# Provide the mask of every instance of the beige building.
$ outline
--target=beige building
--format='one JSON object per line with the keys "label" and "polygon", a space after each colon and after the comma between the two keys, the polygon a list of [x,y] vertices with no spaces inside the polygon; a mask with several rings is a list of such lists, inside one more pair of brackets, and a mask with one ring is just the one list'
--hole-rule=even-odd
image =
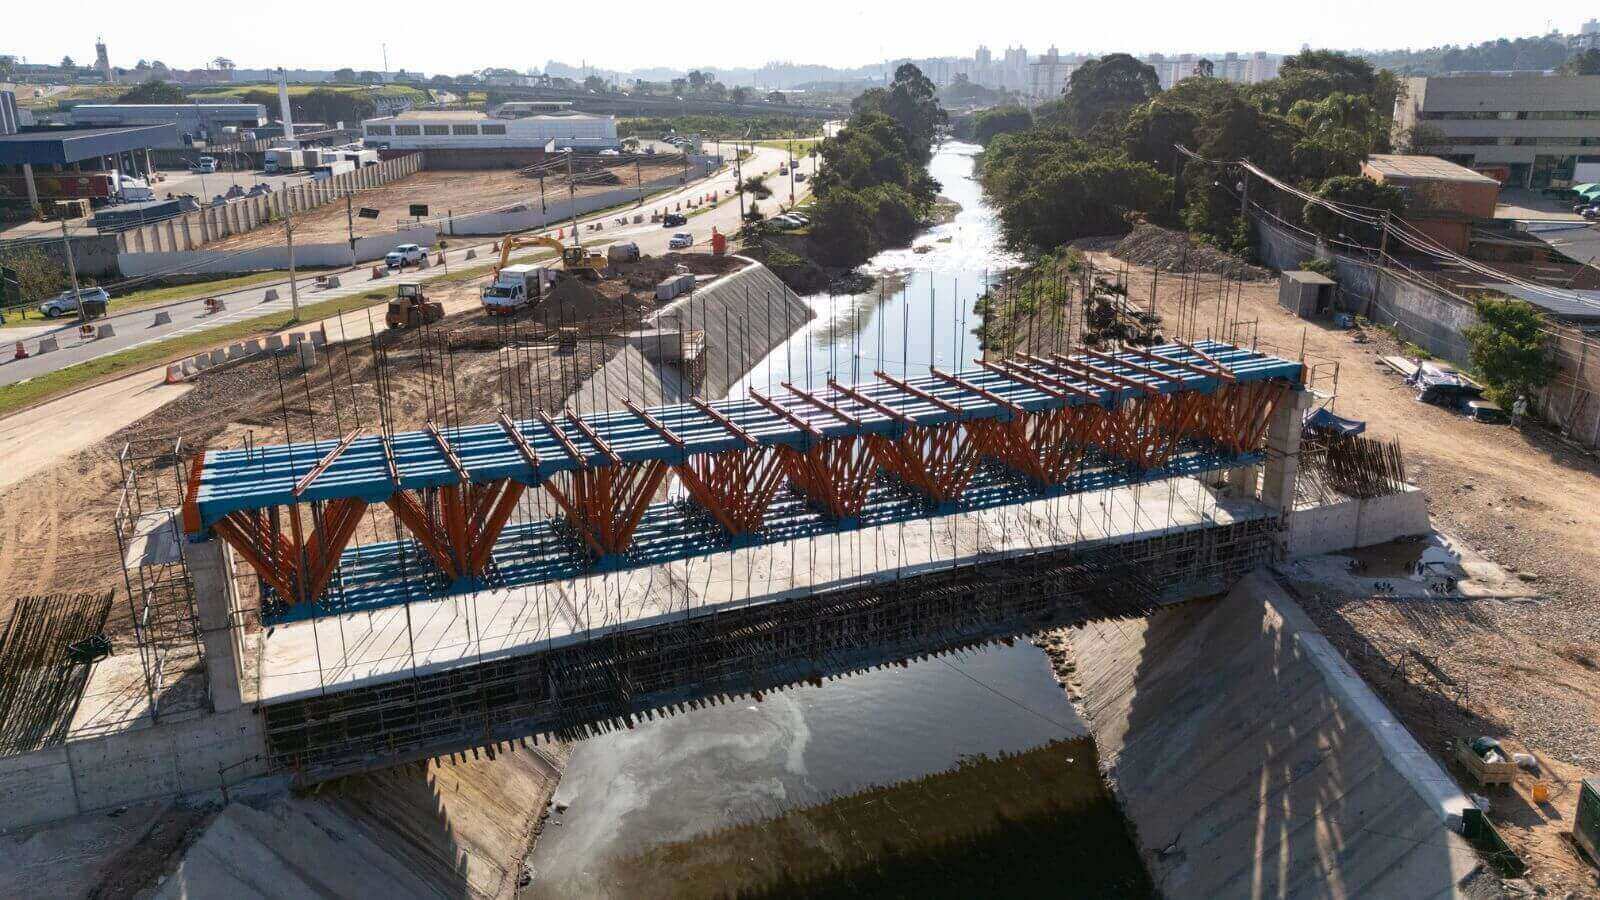
{"label": "beige building", "polygon": [[1559,76],[1521,72],[1515,75],[1470,75],[1406,78],[1407,93],[1396,102],[1395,125],[1398,142],[1412,147],[1413,152],[1437,156],[1494,176],[1510,186],[1541,188],[1570,184],[1579,163],[1600,164],[1600,76]]}

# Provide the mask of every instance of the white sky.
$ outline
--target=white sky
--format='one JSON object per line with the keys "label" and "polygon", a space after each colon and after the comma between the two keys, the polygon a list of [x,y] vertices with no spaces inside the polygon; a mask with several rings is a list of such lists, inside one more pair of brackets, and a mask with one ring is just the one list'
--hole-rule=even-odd
{"label": "white sky", "polygon": [[[1569,33],[1600,10],[1579,0],[1540,0],[1534,3],[1474,0],[1251,0],[1218,5],[1176,0],[1115,3],[1062,0],[920,0],[746,0],[733,4],[692,0],[613,0],[602,5],[566,2],[475,3],[454,14],[450,3],[404,1],[158,5],[134,15],[126,3],[78,0],[69,13],[41,0],[15,0],[6,11],[0,34],[0,53],[16,53],[33,62],[55,62],[68,53],[79,63],[92,62],[96,34],[107,40],[113,65],[131,68],[140,57],[187,69],[224,55],[243,67],[382,68],[381,43],[387,42],[390,68],[451,74],[493,66],[542,68],[549,59],[613,68],[750,66],[776,60],[851,67],[900,56],[970,55],[980,42],[995,52],[1019,42],[1035,55],[1054,43],[1064,52],[1298,51],[1302,43],[1331,48],[1421,47],[1542,33],[1553,27]],[[557,25],[568,16],[574,27]]]}

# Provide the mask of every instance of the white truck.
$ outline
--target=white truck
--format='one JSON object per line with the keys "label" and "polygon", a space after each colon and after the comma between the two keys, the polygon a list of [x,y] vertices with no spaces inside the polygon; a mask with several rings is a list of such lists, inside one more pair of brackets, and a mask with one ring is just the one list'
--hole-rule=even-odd
{"label": "white truck", "polygon": [[516,264],[503,267],[491,283],[482,289],[481,300],[487,315],[512,315],[525,306],[538,302],[556,284],[556,270],[530,264]]}
{"label": "white truck", "polygon": [[312,169],[311,176],[314,181],[326,180],[338,175],[354,171],[356,167],[356,163],[346,160],[337,160],[335,161],[328,161]]}

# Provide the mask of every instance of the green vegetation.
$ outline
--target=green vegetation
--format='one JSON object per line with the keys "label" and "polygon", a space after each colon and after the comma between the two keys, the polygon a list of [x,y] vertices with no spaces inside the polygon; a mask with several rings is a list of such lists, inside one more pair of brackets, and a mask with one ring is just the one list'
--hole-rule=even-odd
{"label": "green vegetation", "polygon": [[909,243],[922,219],[928,215],[940,187],[924,168],[931,156],[933,136],[946,117],[934,96],[933,84],[912,64],[903,64],[888,89],[871,89],[856,99],[854,114],[837,134],[818,145],[822,164],[812,187],[816,197],[809,248],[823,265],[849,268],[868,260],[879,247]]}
{"label": "green vegetation", "polygon": [[745,193],[749,193],[758,199],[766,199],[771,197],[773,192],[766,184],[762,177],[757,175],[753,175],[746,178],[740,185],[740,190]]}
{"label": "green vegetation", "polygon": [[[153,287],[118,295],[113,293],[110,314],[119,314],[173,302],[232,291],[251,286],[287,279],[287,272],[273,271],[256,273],[187,284]],[[39,301],[22,305],[18,310],[7,308],[5,327],[12,327],[26,324],[33,327],[41,317],[35,311]],[[37,295],[41,300],[66,288],[62,287]],[[312,270],[302,269],[302,273]]]}
{"label": "green vegetation", "polygon": [[181,104],[187,101],[186,93],[179,85],[164,81],[154,76],[119,96],[115,102],[119,104]]}
{"label": "green vegetation", "polygon": [[1468,46],[1447,45],[1419,50],[1401,50],[1366,52],[1361,55],[1374,67],[1392,70],[1403,75],[1429,75],[1447,72],[1482,72],[1515,70],[1546,70],[1561,67],[1573,52],[1560,34],[1494,40]]}
{"label": "green vegetation", "polygon": [[1549,383],[1557,372],[1556,362],[1547,345],[1546,320],[1536,308],[1523,300],[1480,297],[1473,303],[1479,322],[1466,330],[1472,364],[1487,386],[1490,398],[1507,408],[1517,398]]}
{"label": "green vegetation", "polygon": [[739,825],[683,841],[657,846],[609,865],[594,892],[626,896],[657,893],[661,884],[671,884],[673,896],[806,897],[974,897],[999,896],[1150,897],[1155,893],[1118,806],[1101,783],[1093,742],[1084,739],[1058,742],[1021,754],[967,759],[949,771],[787,812],[769,820]]}
{"label": "green vegetation", "polygon": [[616,124],[619,138],[634,136],[655,138],[673,134],[686,135],[697,134],[708,140],[715,137],[744,139],[748,135],[758,135],[765,139],[812,138],[820,131],[821,123],[814,119],[788,115],[759,114],[750,116],[712,115],[656,116],[619,118]]}
{"label": "green vegetation", "polygon": [[981,145],[987,145],[997,136],[1026,130],[1033,125],[1033,115],[1026,109],[1019,106],[1002,106],[980,111],[974,117],[972,127],[972,140]]}
{"label": "green vegetation", "polygon": [[[8,322],[26,315],[26,309],[71,287],[71,281],[64,265],[35,245],[17,243],[0,247],[0,303],[5,305],[5,316]],[[92,286],[95,282],[91,277],[79,278],[80,286]]]}
{"label": "green vegetation", "polygon": [[[1378,183],[1357,174],[1326,179],[1315,193],[1321,199],[1334,203],[1362,208],[1362,212],[1379,218],[1385,213],[1398,217],[1404,210],[1404,194],[1393,185]],[[1381,226],[1369,225],[1345,218],[1318,204],[1307,201],[1303,211],[1303,217],[1306,224],[1324,238],[1333,238],[1341,234],[1348,240],[1368,246],[1375,246],[1380,240]]]}
{"label": "green vegetation", "polygon": [[[1062,98],[1036,109],[1032,127],[994,138],[982,159],[981,179],[1000,209],[1006,240],[1016,249],[1035,254],[1085,234],[1121,232],[1137,217],[1181,226],[1228,251],[1247,253],[1251,235],[1242,218],[1238,186],[1249,178],[1237,168],[1184,157],[1174,145],[1189,147],[1207,160],[1247,160],[1303,189],[1386,209],[1393,196],[1348,182],[1368,154],[1390,150],[1391,111],[1402,86],[1396,77],[1357,57],[1329,51],[1306,51],[1285,61],[1278,78],[1252,85],[1238,85],[1200,73],[1160,92],[1154,70],[1126,54],[1114,54],[1076,69]],[[1279,205],[1278,214],[1299,218],[1303,212],[1297,200],[1292,208]]]}
{"label": "green vegetation", "polygon": [[797,161],[805,156],[822,143],[822,139],[815,137],[807,138],[760,140],[753,142],[759,146],[791,151]]}

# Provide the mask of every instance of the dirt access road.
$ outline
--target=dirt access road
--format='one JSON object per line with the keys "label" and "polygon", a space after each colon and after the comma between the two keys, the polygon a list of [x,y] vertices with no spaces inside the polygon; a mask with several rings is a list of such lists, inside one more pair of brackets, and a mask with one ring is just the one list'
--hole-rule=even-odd
{"label": "dirt access road", "polygon": [[[1351,597],[1307,608],[1330,639],[1340,646],[1408,643],[1467,691],[1460,701],[1429,685],[1352,661],[1427,748],[1442,758],[1445,740],[1487,734],[1522,742],[1552,764],[1554,778],[1571,784],[1579,775],[1600,773],[1600,539],[1600,462],[1563,444],[1550,429],[1477,424],[1454,412],[1415,401],[1415,392],[1378,358],[1401,352],[1395,341],[1382,332],[1368,331],[1369,343],[1358,343],[1357,333],[1299,319],[1277,306],[1277,280],[1244,283],[1236,319],[1259,321],[1259,341],[1292,358],[1304,343],[1306,355],[1340,362],[1336,412],[1368,422],[1368,436],[1401,441],[1409,479],[1427,493],[1435,528],[1511,572],[1536,603],[1500,598],[1435,604],[1424,614],[1380,598]],[[1567,791],[1559,809],[1494,799],[1498,810],[1522,815],[1496,820],[1534,865],[1564,871],[1581,885],[1589,878],[1555,835],[1570,828],[1575,791]],[[1178,278],[1162,273],[1157,307],[1172,321],[1178,306]],[[1141,307],[1149,300],[1150,270],[1130,267],[1130,294]],[[1092,254],[1096,265],[1121,269],[1124,263],[1104,254]],[[1213,326],[1211,309],[1203,301],[1198,330]]]}

